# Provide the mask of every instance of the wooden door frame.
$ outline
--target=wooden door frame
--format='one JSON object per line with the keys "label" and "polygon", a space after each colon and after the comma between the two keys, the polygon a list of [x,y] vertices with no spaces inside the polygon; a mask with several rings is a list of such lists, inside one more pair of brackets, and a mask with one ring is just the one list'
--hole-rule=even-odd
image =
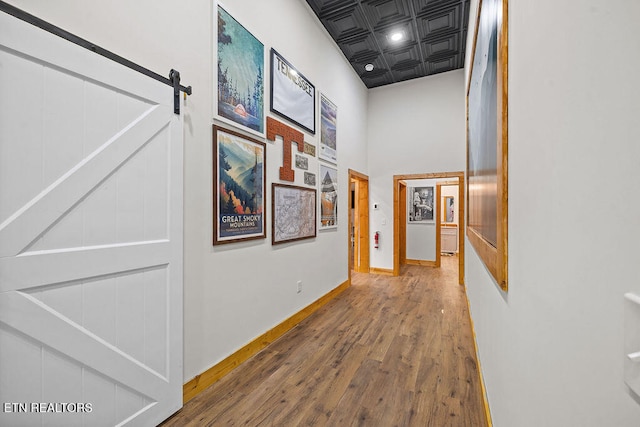
{"label": "wooden door frame", "polygon": [[[350,189],[352,180],[355,181],[355,201],[354,222],[358,221],[359,226],[358,228],[359,232],[354,236],[354,247],[353,254],[360,253],[360,266],[353,265],[355,272],[369,273],[370,266],[369,205],[369,180],[368,176],[349,168],[349,200],[350,198]],[[351,230],[354,225],[352,222],[350,211],[348,217],[348,233],[347,233],[349,249],[351,245]],[[349,283],[351,280],[351,268],[353,261],[350,249],[348,252],[349,260]],[[359,231],[364,229],[364,233]]]}
{"label": "wooden door frame", "polygon": [[[398,247],[399,255],[399,261],[401,265],[406,263],[406,242],[407,220],[407,209],[399,209],[398,213],[399,215],[398,219],[399,221],[399,229],[398,234],[400,243]],[[399,200],[400,206],[406,206],[406,195],[407,187],[405,181],[399,181],[398,192],[399,190]]]}
{"label": "wooden door frame", "polygon": [[[400,276],[400,256],[399,252],[400,240],[400,226],[399,222],[400,216],[400,209],[406,209],[406,206],[400,206],[400,197],[399,197],[401,181],[423,179],[452,179],[457,178],[458,182],[458,200],[459,230],[464,229],[465,211],[464,195],[465,187],[465,176],[463,171],[458,172],[448,172],[417,174],[393,175],[394,207],[394,235],[393,266],[393,276]],[[464,233],[458,232],[458,240],[459,282],[460,286],[464,284]],[[440,240],[438,233],[436,233],[436,263],[440,258],[439,248]],[[436,223],[439,222],[440,215],[436,215]],[[436,186],[437,190],[440,187]]]}

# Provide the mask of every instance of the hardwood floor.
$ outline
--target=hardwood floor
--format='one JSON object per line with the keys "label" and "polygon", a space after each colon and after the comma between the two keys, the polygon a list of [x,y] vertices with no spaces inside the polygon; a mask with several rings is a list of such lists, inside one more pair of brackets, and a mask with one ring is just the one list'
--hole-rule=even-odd
{"label": "hardwood floor", "polygon": [[457,258],[443,256],[442,267],[403,266],[401,277],[361,274],[353,274],[350,288],[269,346],[186,404],[183,409],[165,422],[163,426],[418,426],[486,426],[480,383],[464,288],[457,284]]}

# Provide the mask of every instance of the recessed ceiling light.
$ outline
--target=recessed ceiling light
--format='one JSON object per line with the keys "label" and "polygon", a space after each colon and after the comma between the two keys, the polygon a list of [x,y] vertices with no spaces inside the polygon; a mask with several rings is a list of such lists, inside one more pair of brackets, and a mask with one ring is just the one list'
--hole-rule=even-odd
{"label": "recessed ceiling light", "polygon": [[372,71],[374,69],[374,65],[370,63],[366,64],[364,68],[368,72]]}
{"label": "recessed ceiling light", "polygon": [[391,33],[390,37],[391,41],[392,41],[396,42],[401,40],[405,37],[404,36],[403,32],[397,31],[398,32]]}

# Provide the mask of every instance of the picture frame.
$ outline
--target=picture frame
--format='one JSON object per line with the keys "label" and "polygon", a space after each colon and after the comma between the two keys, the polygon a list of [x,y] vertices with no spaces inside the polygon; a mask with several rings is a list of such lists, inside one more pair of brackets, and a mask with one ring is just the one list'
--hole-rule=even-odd
{"label": "picture frame", "polygon": [[266,62],[264,45],[229,13],[220,3],[217,8],[217,38],[213,41],[217,42],[216,56],[217,68],[215,72],[216,90],[214,108],[216,119],[261,137],[265,136],[264,75]]}
{"label": "picture frame", "polygon": [[273,113],[299,126],[312,134],[316,133],[315,127],[316,97],[315,86],[273,48],[271,50],[271,68],[270,81],[271,85],[270,108]]}
{"label": "picture frame", "polygon": [[241,241],[266,238],[265,190],[266,186],[266,144],[260,141],[223,127],[213,125],[213,245],[223,244]]}
{"label": "picture frame", "polygon": [[416,223],[435,223],[435,194],[433,186],[421,186],[419,187],[409,187],[407,194],[407,221],[409,224]]}
{"label": "picture frame", "polygon": [[479,0],[472,51],[472,59],[469,83],[467,89],[467,166],[466,170],[467,198],[467,237],[493,278],[504,291],[508,290],[508,72],[508,0]]}
{"label": "picture frame", "polygon": [[332,102],[322,93],[320,93],[320,129],[319,158],[332,163],[337,164],[337,106]]}
{"label": "picture frame", "polygon": [[307,170],[309,169],[308,158],[302,155],[296,154],[295,155],[295,165],[297,169]]}
{"label": "picture frame", "polygon": [[316,237],[316,231],[317,227],[316,222],[317,218],[316,213],[316,188],[307,188],[286,184],[272,183],[272,245],[302,240]]}
{"label": "picture frame", "polygon": [[307,185],[315,187],[316,185],[316,174],[304,171],[304,181],[305,185]]}
{"label": "picture frame", "polygon": [[320,191],[320,226],[319,224],[320,230],[337,228],[338,224],[338,170],[334,167],[320,163],[319,167]]}

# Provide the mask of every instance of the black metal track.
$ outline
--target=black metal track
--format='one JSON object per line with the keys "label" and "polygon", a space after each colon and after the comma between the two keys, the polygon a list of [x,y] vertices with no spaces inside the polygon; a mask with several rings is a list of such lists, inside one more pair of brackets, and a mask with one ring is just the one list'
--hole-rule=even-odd
{"label": "black metal track", "polygon": [[[41,19],[34,16],[3,1],[0,1],[0,10],[23,21],[31,24],[57,36],[109,59],[138,72],[165,84],[174,88],[174,82],[169,78],[165,77],[105,49]],[[179,89],[188,95],[192,95],[192,87],[188,86],[178,85]],[[171,70],[170,75],[175,71]]]}

